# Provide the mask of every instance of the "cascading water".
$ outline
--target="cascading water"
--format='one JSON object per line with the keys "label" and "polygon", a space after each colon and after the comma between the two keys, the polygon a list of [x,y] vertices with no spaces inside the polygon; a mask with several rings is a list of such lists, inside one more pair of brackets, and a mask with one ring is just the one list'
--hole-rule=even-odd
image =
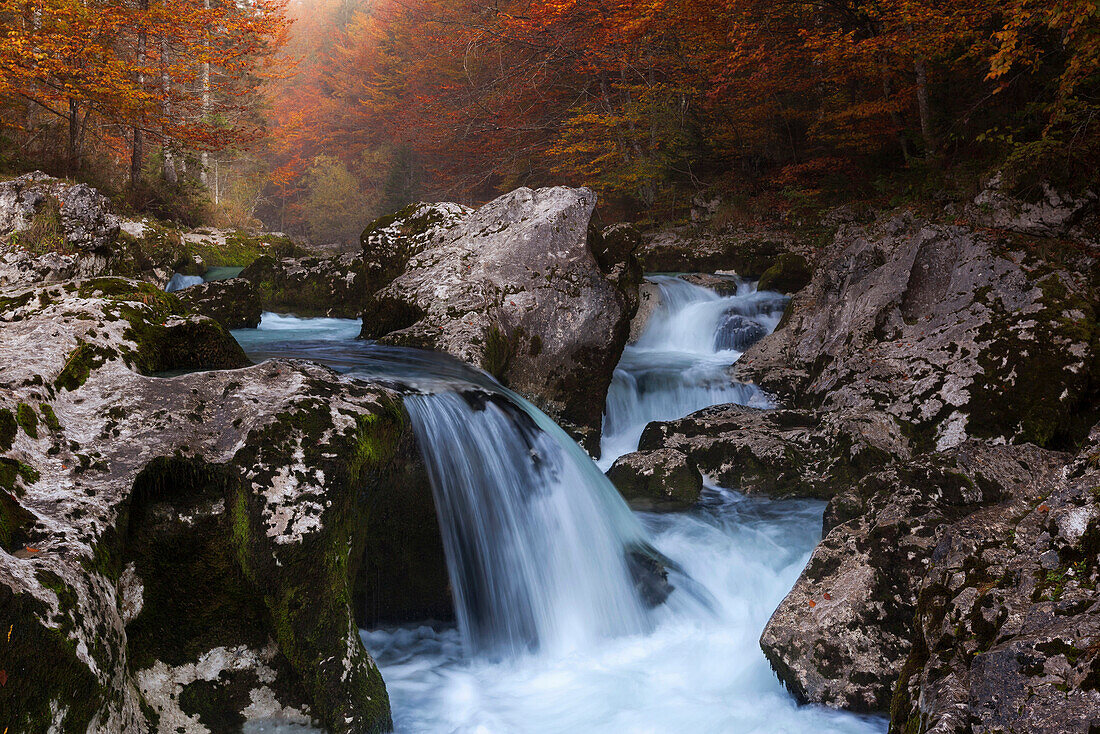
{"label": "cascading water", "polygon": [[621,455],[636,450],[643,430],[650,422],[676,419],[711,405],[731,403],[770,407],[768,399],[756,386],[732,383],[727,371],[750,344],[774,330],[788,299],[776,293],[758,292],[752,283],[736,282],[736,292],[728,297],[673,276],[650,276],[659,289],[660,301],[637,342],[626,347],[609,389],[599,465],[605,470]]}
{"label": "cascading water", "polygon": [[[433,484],[457,608],[458,627],[436,624],[361,632],[386,681],[398,733],[550,734],[646,732],[882,734],[886,722],[813,707],[799,707],[776,680],[758,646],[760,630],[804,566],[820,532],[822,502],[756,499],[711,486],[693,513],[662,515],[632,514],[587,455],[542,413],[480,372],[422,352],[377,347],[355,340],[358,323],[265,316],[259,329],[234,332],[254,359],[273,356],[312,358],[344,371],[414,385],[420,392],[405,399]],[[767,403],[755,388],[730,385],[726,370],[742,353],[726,346],[775,328],[784,300],[746,286],[727,298],[674,278],[658,277],[663,301],[642,338],[625,353],[608,400],[604,458],[634,450],[646,421],[671,419],[718,402]],[[631,566],[632,551],[670,559],[680,568],[666,602],[648,609]],[[268,723],[248,725],[248,732],[302,731]]]}
{"label": "cascading water", "polygon": [[410,395],[405,401],[429,470],[447,557],[460,631],[469,651],[513,656],[529,649],[564,652],[584,648],[612,635],[639,632],[647,627],[646,610],[632,582],[627,556],[632,545],[644,543],[643,530],[601,473],[590,470],[591,461],[570,451],[562,438],[542,429],[528,412],[502,394],[444,392],[436,395]]}

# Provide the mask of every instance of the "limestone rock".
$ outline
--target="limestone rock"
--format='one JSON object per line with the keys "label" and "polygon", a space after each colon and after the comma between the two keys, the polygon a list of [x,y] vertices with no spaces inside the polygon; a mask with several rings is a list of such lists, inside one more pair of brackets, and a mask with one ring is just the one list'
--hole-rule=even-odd
{"label": "limestone rock", "polygon": [[850,486],[865,474],[879,470],[896,460],[910,456],[909,443],[889,418],[880,414],[821,414],[811,411],[787,410],[763,410],[737,405],[722,405],[705,409],[675,421],[651,423],[643,432],[639,448],[641,453],[673,450],[686,456],[704,474],[722,486],[735,488],[750,494],[828,498]]}
{"label": "limestone rock", "polygon": [[661,229],[647,234],[637,254],[646,272],[707,273],[730,270],[747,279],[757,279],[773,265],[781,254],[794,250],[797,246],[790,235],[782,232],[725,230],[717,231],[708,227],[687,226]]}
{"label": "limestone rock", "polygon": [[1090,397],[1096,372],[1096,314],[1078,272],[1028,264],[1026,255],[1012,251],[1010,243],[962,227],[933,225],[902,214],[867,227],[842,227],[831,247],[819,259],[811,285],[795,296],[780,329],[751,348],[735,367],[735,379],[756,383],[793,405],[836,411],[883,411],[901,424],[920,449],[948,449],[974,436],[1063,447],[1082,437],[1097,414]]}
{"label": "limestone rock", "polygon": [[202,314],[219,322],[227,329],[254,328],[260,323],[262,312],[262,304],[254,286],[249,281],[242,278],[204,283],[179,291],[176,295],[180,302],[192,312]]}
{"label": "limestone rock", "polygon": [[602,272],[589,246],[589,223],[597,198],[586,189],[553,188],[536,190],[518,189],[472,212],[453,211],[445,218],[434,217],[418,225],[398,217],[385,231],[410,232],[411,244],[387,239],[386,250],[410,254],[403,273],[374,296],[363,314],[363,336],[387,343],[444,351],[487,370],[561,422],[591,448],[595,448],[608,384],[627,337],[632,310],[621,284],[629,281],[628,262],[617,265],[623,272],[615,276]]}
{"label": "limestone rock", "polygon": [[786,294],[791,294],[799,291],[808,285],[812,277],[812,272],[806,258],[799,254],[793,253],[782,253],[770,267],[760,276],[758,288],[763,291],[773,291]]}
{"label": "limestone rock", "polygon": [[703,486],[702,478],[698,470],[683,453],[672,449],[661,449],[656,451],[635,453],[620,457],[608,471],[608,477],[634,509],[666,511],[687,509],[698,502]]}
{"label": "limestone rock", "polygon": [[983,443],[967,443],[950,454],[895,466],[866,477],[839,501],[862,506],[852,518],[831,527],[796,584],[773,615],[761,638],[761,646],[780,678],[798,699],[861,712],[888,712],[894,687],[913,648],[912,622],[925,575],[938,563],[936,549],[957,521],[1012,496],[1033,493],[1036,486],[1057,472],[1058,455],[1030,447],[989,446]]}
{"label": "limestone rock", "polygon": [[1065,195],[1055,190],[1045,183],[1041,183],[1042,199],[1032,202],[1018,200],[1005,191],[1002,177],[998,175],[992,178],[967,209],[967,216],[982,226],[1036,236],[1055,237],[1064,236],[1089,211],[1095,208],[1098,197],[1093,191],[1078,197]]}
{"label": "limestone rock", "polygon": [[37,222],[50,225],[55,223],[42,221],[55,216],[65,245],[78,251],[89,252],[106,252],[115,241],[120,231],[120,219],[112,212],[108,199],[86,184],[70,184],[38,172],[0,183],[0,236],[30,232]]}
{"label": "limestone rock", "polygon": [[411,442],[407,419],[396,396],[385,389],[345,378],[318,366],[277,360],[247,368],[156,378],[158,371],[247,365],[237,344],[214,320],[185,314],[176,297],[135,281],[103,279],[4,293],[0,300],[0,622],[12,634],[3,658],[8,681],[0,689],[0,705],[14,731],[221,731],[256,717],[322,725],[332,732],[376,732],[390,728],[388,698],[378,670],[360,642],[351,598],[371,522],[365,507],[403,471],[400,447]]}

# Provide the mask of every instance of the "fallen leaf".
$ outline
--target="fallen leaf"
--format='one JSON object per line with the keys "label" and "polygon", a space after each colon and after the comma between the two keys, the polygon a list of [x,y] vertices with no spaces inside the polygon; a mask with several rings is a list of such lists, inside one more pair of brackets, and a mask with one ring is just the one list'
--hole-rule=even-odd
{"label": "fallen leaf", "polygon": [[5,670],[0,670],[0,686],[6,686],[8,676]]}
{"label": "fallen leaf", "polygon": [[29,553],[36,553],[40,552],[40,550],[36,548],[34,548],[30,546],[25,546],[25,550]]}
{"label": "fallen leaf", "polygon": [[826,592],[823,596],[825,600],[831,600],[832,598],[830,594]]}
{"label": "fallen leaf", "polygon": [[816,602],[812,600],[810,600],[809,603],[809,607],[814,608],[812,607],[816,607]]}
{"label": "fallen leaf", "polygon": [[1044,504],[1042,504],[1037,508],[1039,512],[1040,512],[1044,513],[1049,512],[1050,509],[1048,505]]}

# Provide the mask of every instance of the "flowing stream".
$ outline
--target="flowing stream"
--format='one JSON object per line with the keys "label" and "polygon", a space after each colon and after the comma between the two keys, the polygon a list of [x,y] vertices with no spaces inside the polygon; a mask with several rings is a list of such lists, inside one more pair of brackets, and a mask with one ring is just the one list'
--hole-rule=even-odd
{"label": "flowing stream", "polygon": [[[315,359],[344,372],[404,383],[422,391],[405,399],[432,481],[456,604],[456,622],[362,631],[362,639],[380,666],[389,690],[397,732],[493,734],[724,732],[871,734],[885,731],[884,721],[795,704],[773,675],[756,642],[767,619],[798,576],[819,536],[823,503],[748,498],[727,489],[708,486],[701,504],[690,513],[659,515],[631,513],[595,463],[546,416],[484,374],[437,355],[357,342],[358,322],[265,314],[259,329],[233,332],[254,360],[277,356]],[[602,464],[636,448],[643,427],[651,420],[676,418],[711,404],[734,402],[767,405],[767,399],[753,387],[732,385],[726,372],[750,341],[776,327],[784,300],[742,284],[728,297],[669,276],[655,276],[662,298],[642,337],[623,356],[608,397]],[[640,580],[654,558],[667,562],[672,590]],[[265,725],[249,731],[278,731]]]}

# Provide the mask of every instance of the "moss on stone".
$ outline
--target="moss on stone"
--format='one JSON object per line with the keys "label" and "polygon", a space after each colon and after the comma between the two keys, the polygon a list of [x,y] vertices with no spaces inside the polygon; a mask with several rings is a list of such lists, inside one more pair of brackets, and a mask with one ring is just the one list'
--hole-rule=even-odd
{"label": "moss on stone", "polygon": [[38,439],[38,415],[30,405],[23,403],[19,403],[17,407],[17,411],[16,415],[18,423],[26,435],[33,439]]}
{"label": "moss on stone", "polygon": [[57,388],[69,391],[75,391],[85,383],[93,370],[103,365],[117,354],[113,350],[97,346],[78,340],[78,345],[69,355],[63,368],[54,383]]}
{"label": "moss on stone", "polygon": [[797,292],[808,285],[813,275],[806,258],[801,255],[792,253],[783,253],[778,256],[773,264],[761,275],[758,285],[760,291],[773,291],[788,294]]}
{"label": "moss on stone", "polygon": [[18,423],[14,414],[9,408],[0,409],[0,451],[7,451],[11,449],[18,430]]}
{"label": "moss on stone", "polygon": [[61,431],[62,427],[52,406],[47,403],[42,403],[39,407],[43,420],[47,427],[52,432],[56,432]]}
{"label": "moss on stone", "polygon": [[34,485],[40,478],[40,474],[34,467],[14,459],[0,456],[0,489],[16,495],[23,495],[23,489],[17,480],[21,480],[24,486]]}
{"label": "moss on stone", "polygon": [[[78,655],[76,643],[65,631],[72,628],[71,618],[66,613],[75,599],[59,598],[65,620],[60,627],[50,621],[51,614],[47,605],[28,594],[14,594],[8,586],[0,583],[0,654],[7,677],[6,684],[0,687],[0,722],[12,732],[40,732],[53,731],[76,734],[88,731],[94,717],[108,701],[110,693]],[[53,574],[39,574],[39,579],[46,587],[66,590],[62,581]]]}

